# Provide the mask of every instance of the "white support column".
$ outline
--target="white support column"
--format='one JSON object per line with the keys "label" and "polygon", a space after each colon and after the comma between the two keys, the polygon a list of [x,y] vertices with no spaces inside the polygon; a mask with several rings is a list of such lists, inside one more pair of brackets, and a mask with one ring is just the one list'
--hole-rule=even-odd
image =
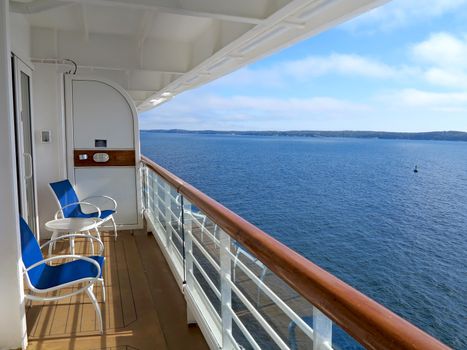
{"label": "white support column", "polygon": [[171,212],[171,204],[170,189],[170,185],[168,182],[164,181],[164,195],[165,217],[165,227],[167,239],[167,246],[170,253],[172,254],[174,249],[172,239],[173,231],[172,233],[171,224],[172,219]]}
{"label": "white support column", "polygon": [[230,236],[226,234],[223,230],[220,230],[219,240],[220,239],[220,265],[221,299],[222,336],[222,349],[233,349],[234,347],[232,343],[231,338],[228,333],[232,334],[232,317],[230,309],[232,307],[231,292],[231,288],[229,282],[231,279],[231,260],[228,254],[230,247]]}
{"label": "white support column", "polygon": [[[192,231],[192,218],[191,214],[192,210],[192,207],[190,202],[184,199],[183,202],[183,207],[180,209],[183,210],[183,223],[185,242],[185,260],[186,282],[185,289],[192,290],[194,289],[193,272],[193,261],[192,257],[193,251],[193,245],[191,233]],[[193,313],[188,304],[187,305],[187,324],[195,324],[197,323]]]}
{"label": "white support column", "polygon": [[167,248],[168,246],[168,236],[164,226],[161,220],[161,215],[162,209],[161,211],[160,192],[160,188],[159,183],[160,181],[159,176],[154,173],[153,174],[153,180],[152,184],[153,188],[152,192],[153,196],[154,213],[153,214],[156,220],[155,220],[158,226],[160,222],[160,229],[163,230],[164,236],[164,243]]}
{"label": "white support column", "polygon": [[9,0],[0,0],[0,151],[0,224],[0,345],[0,349],[26,348],[27,342],[23,287],[20,265],[20,247],[17,192],[14,123],[12,91],[11,62],[9,15]]}
{"label": "white support column", "polygon": [[315,306],[313,309],[313,332],[314,330],[313,337],[314,335],[313,344],[313,350],[326,350],[330,348],[326,345],[332,346],[332,321],[318,309]]}
{"label": "white support column", "polygon": [[145,208],[146,210],[150,210],[150,201],[149,197],[150,193],[149,186],[150,186],[149,179],[149,169],[148,167],[144,165],[141,169],[142,169],[142,182],[144,186],[144,190]]}

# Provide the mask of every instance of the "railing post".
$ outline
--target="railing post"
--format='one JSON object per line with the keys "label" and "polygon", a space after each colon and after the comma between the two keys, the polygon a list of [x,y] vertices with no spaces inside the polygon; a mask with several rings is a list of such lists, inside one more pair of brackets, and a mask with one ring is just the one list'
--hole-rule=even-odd
{"label": "railing post", "polygon": [[[192,208],[191,203],[181,198],[181,202],[183,205],[180,209],[184,214],[179,216],[184,219],[182,223],[184,232],[185,258],[184,265],[185,263],[185,289],[188,289],[188,291],[192,291],[194,287],[193,274],[194,274],[193,267],[193,260],[192,256],[193,252],[192,245],[193,245],[192,238],[192,218],[191,214]],[[195,324],[197,323],[192,311],[187,304],[187,324]]]}
{"label": "railing post", "polygon": [[165,191],[164,195],[165,215],[165,226],[167,241],[167,245],[170,252],[172,252],[173,247],[172,236],[173,233],[171,227],[171,204],[170,189],[170,185],[168,182],[164,181],[164,185]]}
{"label": "railing post", "polygon": [[154,173],[152,177],[152,208],[154,219],[156,219],[156,222],[159,222],[159,210],[158,191],[158,175]]}
{"label": "railing post", "polygon": [[143,163],[142,168],[142,181],[144,198],[145,204],[145,208],[146,210],[150,210],[150,206],[149,193],[150,193],[149,186],[149,168],[145,165]]}
{"label": "railing post", "polygon": [[146,196],[147,208],[150,209],[151,209],[150,193],[151,193],[150,186],[150,170],[146,165],[144,169],[145,171],[145,176],[146,184],[145,182],[146,188]]}
{"label": "railing post", "polygon": [[313,344],[313,350],[326,350],[330,348],[325,345],[327,344],[332,347],[332,321],[317,308],[315,306],[313,309],[313,337],[314,335]]}
{"label": "railing post", "polygon": [[222,333],[222,349],[232,349],[233,345],[229,336],[228,333],[232,334],[232,317],[230,309],[231,307],[231,288],[229,282],[231,279],[231,260],[228,254],[230,247],[230,236],[226,234],[223,230],[220,230],[219,240],[220,238],[220,262],[221,304]]}

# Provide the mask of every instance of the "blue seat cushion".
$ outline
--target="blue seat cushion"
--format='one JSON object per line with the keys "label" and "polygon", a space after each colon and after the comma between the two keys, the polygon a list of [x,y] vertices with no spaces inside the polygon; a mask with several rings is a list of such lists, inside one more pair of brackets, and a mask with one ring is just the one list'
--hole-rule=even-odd
{"label": "blue seat cushion", "polygon": [[[88,218],[97,217],[98,215],[98,213],[97,212],[91,213],[84,213],[80,210],[74,215],[73,215],[69,217]],[[111,215],[112,215],[116,212],[113,210],[102,210],[101,213],[100,219],[105,219]]]}
{"label": "blue seat cushion", "polygon": [[[59,265],[52,266],[43,264],[29,271],[34,273],[36,269],[41,270],[40,274],[36,277],[34,282],[32,282],[35,288],[40,289],[47,289],[85,278],[91,278],[96,277],[97,271],[96,266],[90,262],[83,260],[75,260]],[[100,278],[102,274],[104,262],[104,257],[100,256],[90,256],[90,258],[96,261],[99,265],[101,269]]]}

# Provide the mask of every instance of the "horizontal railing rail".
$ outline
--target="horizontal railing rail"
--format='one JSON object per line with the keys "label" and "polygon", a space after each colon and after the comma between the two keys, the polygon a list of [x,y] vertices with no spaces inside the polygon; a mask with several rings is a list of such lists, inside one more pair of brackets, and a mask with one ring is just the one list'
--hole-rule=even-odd
{"label": "horizontal railing rail", "polygon": [[[449,349],[447,346],[381,305],[342,281],[275,239],[205,194],[146,157],[142,156],[142,163],[167,182],[177,192],[206,214],[206,216],[233,239],[244,247],[271,271],[284,281],[293,289],[351,336],[368,349],[414,349],[422,350]],[[238,293],[237,287],[229,280],[229,292]],[[235,314],[233,320],[237,322],[238,318]],[[213,288],[213,281],[208,283]]]}

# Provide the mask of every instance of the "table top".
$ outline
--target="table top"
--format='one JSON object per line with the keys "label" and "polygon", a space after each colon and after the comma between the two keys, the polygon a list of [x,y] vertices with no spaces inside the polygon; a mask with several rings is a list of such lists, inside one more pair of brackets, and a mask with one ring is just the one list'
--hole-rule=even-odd
{"label": "table top", "polygon": [[98,225],[99,221],[94,218],[62,218],[60,219],[52,220],[45,223],[45,227],[51,231],[66,232],[81,232],[95,229]]}

